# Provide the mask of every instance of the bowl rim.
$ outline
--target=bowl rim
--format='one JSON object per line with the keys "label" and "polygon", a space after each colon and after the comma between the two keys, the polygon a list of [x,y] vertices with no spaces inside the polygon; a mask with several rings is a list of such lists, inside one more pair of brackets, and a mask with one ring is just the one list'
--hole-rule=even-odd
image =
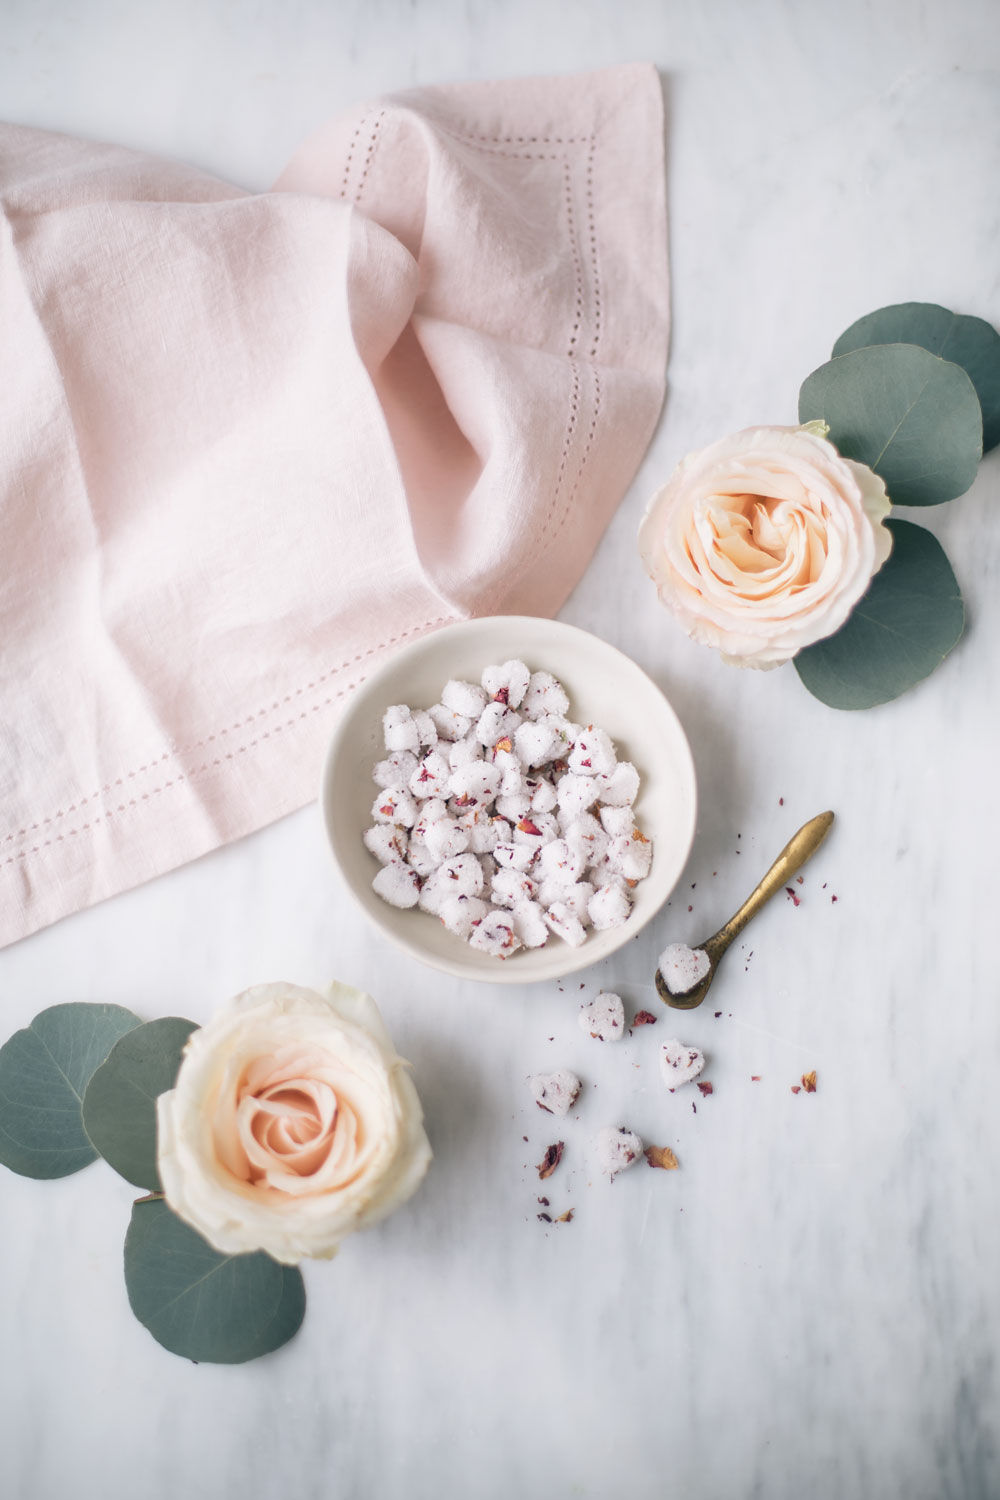
{"label": "bowl rim", "polygon": [[559,971],[543,975],[519,974],[515,954],[510,964],[496,964],[496,973],[471,972],[460,956],[453,960],[430,951],[381,921],[366,907],[338,856],[332,825],[332,800],[327,794],[336,761],[354,718],[357,695],[350,697],[334,728],[322,764],[318,799],[328,849],[343,886],[368,922],[397,948],[426,966],[470,983],[513,985],[553,982],[601,962],[639,933],[662,909],[682,877],[696,834],[698,807],[697,773],[688,739],[678,714],[664,692],[632,657],[594,633],[552,617],[517,614],[483,616],[459,620],[427,632],[388,655],[358,687],[367,696],[378,690],[378,686],[410,658],[420,656],[431,640],[437,641],[449,634],[476,635],[509,626],[552,628],[591,647],[592,643],[624,662],[630,671],[640,674],[673,721],[690,794],[689,816],[677,878],[658,905],[652,908],[638,923],[626,923],[616,930],[617,943],[599,955],[588,954],[588,942],[575,949],[564,944],[566,961]]}

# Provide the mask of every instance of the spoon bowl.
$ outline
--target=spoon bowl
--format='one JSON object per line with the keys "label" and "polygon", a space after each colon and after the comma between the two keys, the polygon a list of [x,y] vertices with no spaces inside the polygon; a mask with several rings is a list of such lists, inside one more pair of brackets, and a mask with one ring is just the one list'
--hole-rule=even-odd
{"label": "spoon bowl", "polygon": [[697,947],[708,955],[710,966],[708,972],[696,985],[678,994],[670,991],[659,969],[655,973],[655,985],[660,998],[670,1007],[682,1010],[692,1010],[703,1002],[711,986],[722,958],[733,941],[772,896],[785,887],[789,881],[817,850],[827,836],[834,821],[834,812],[826,811],[811,819],[794,834],[751,894],[730,920],[718,931]]}

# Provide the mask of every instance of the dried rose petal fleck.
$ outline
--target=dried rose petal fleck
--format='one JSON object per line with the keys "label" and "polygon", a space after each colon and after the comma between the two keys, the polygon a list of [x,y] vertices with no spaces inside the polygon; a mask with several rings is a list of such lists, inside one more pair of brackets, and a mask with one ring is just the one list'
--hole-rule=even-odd
{"label": "dried rose petal fleck", "polygon": [[551,1216],[545,1212],[540,1212],[536,1217],[541,1221],[548,1223],[552,1222]]}
{"label": "dried rose petal fleck", "polygon": [[572,1221],[574,1214],[574,1209],[569,1209],[557,1217],[556,1222],[563,1222],[567,1223]]}
{"label": "dried rose petal fleck", "polygon": [[649,1166],[669,1170],[677,1169],[679,1165],[676,1155],[669,1147],[649,1146],[644,1153]]}
{"label": "dried rose petal fleck", "polygon": [[790,1091],[794,1094],[798,1094],[801,1090],[801,1086],[792,1086]]}
{"label": "dried rose petal fleck", "polygon": [[816,1093],[817,1072],[814,1070],[802,1075],[802,1086],[807,1093]]}
{"label": "dried rose petal fleck", "polygon": [[795,907],[801,906],[801,899],[797,894],[792,887],[786,887],[786,893],[792,901]]}
{"label": "dried rose petal fleck", "polygon": [[707,1096],[713,1094],[714,1090],[711,1082],[698,1082],[697,1086],[702,1095]]}
{"label": "dried rose petal fleck", "polygon": [[539,1178],[545,1179],[551,1176],[561,1161],[564,1149],[564,1142],[560,1141],[547,1147],[543,1160],[538,1167]]}
{"label": "dried rose petal fleck", "polygon": [[632,1023],[633,1028],[646,1025],[656,1024],[658,1017],[654,1014],[646,1010],[642,1010],[636,1013]]}

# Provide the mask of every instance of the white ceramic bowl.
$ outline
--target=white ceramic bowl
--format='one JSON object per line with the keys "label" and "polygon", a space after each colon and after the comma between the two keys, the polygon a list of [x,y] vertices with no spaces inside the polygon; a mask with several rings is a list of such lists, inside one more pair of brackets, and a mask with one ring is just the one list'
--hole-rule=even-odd
{"label": "white ceramic bowl", "polygon": [[[418,960],[463,979],[504,984],[554,980],[593,964],[625,944],[659,911],[680,878],[693,840],[696,812],[695,772],[688,743],[675,713],[656,685],[627,657],[598,638],[567,624],[542,618],[500,616],[457,623],[423,637],[398,652],[356,690],[337,726],[325,761],[320,801],[332,853],[348,888],[374,924],[399,947]],[[430,915],[418,909],[398,910],[381,901],[371,887],[379,866],[363,844],[362,834],[371,824],[370,809],[377,790],[370,776],[375,762],[384,757],[381,721],[386,707],[400,702],[419,709],[438,703],[444,683],[453,678],[479,682],[483,667],[515,658],[556,675],[570,696],[569,718],[605,729],[615,742],[620,759],[633,760],[642,778],[635,810],[638,823],[655,844],[651,874],[636,887],[632,915],[622,927],[588,934],[585,944],[574,949],[553,935],[542,949],[520,950],[504,961],[473,950]]]}

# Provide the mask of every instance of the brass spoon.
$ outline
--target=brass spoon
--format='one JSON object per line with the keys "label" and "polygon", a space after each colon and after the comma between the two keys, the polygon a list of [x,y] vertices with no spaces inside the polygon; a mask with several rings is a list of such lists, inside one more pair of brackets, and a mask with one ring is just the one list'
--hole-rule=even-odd
{"label": "brass spoon", "polygon": [[827,835],[834,821],[834,812],[826,811],[810,820],[795,833],[751,894],[731,919],[714,935],[698,946],[709,956],[710,968],[705,977],[689,990],[678,994],[670,993],[659,969],[654,977],[659,997],[669,1006],[683,1010],[695,1009],[705,999],[723,956],[733,941],[772,896],[782,889],[817,850]]}

